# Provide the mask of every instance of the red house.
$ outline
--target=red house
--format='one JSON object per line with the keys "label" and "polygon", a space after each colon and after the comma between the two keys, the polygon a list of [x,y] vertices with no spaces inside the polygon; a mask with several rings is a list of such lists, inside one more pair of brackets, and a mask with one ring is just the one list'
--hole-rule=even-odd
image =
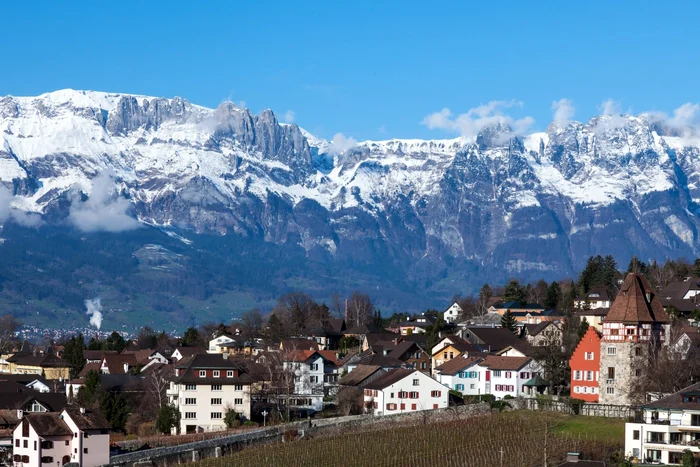
{"label": "red house", "polygon": [[599,398],[599,382],[601,338],[593,326],[589,326],[587,331],[579,342],[570,359],[571,377],[570,385],[571,389],[571,397],[583,400],[589,402],[598,402]]}

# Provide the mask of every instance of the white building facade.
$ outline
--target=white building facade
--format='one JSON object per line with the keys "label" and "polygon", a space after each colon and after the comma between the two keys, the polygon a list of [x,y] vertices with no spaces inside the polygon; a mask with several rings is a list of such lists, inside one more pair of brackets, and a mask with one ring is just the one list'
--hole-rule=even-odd
{"label": "white building facade", "polygon": [[377,415],[387,415],[445,408],[449,406],[449,388],[422,372],[410,369],[399,369],[390,371],[368,384],[365,388],[364,393],[365,411]]}

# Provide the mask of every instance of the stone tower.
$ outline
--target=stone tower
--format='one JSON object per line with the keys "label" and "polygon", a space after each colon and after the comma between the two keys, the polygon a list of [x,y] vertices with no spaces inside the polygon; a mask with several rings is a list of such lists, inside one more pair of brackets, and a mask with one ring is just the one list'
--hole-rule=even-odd
{"label": "stone tower", "polygon": [[603,320],[600,356],[599,391],[599,402],[603,404],[632,405],[636,402],[631,388],[635,378],[641,377],[641,366],[651,347],[665,344],[669,319],[649,282],[641,275],[629,273],[608,313]]}

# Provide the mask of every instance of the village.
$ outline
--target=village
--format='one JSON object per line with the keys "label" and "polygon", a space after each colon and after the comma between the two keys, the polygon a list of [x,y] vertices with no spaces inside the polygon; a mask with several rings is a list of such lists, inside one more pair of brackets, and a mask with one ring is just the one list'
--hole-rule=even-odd
{"label": "village", "polygon": [[[574,308],[566,314],[551,308],[497,296],[483,297],[482,311],[467,316],[458,300],[438,314],[412,315],[383,328],[376,316],[358,323],[357,304],[344,303],[344,317],[323,319],[279,340],[265,338],[276,319],[258,324],[259,333],[252,333],[242,325],[220,326],[208,335],[193,336],[194,330],[176,339],[151,334],[127,342],[118,335],[86,344],[81,336],[52,347],[23,343],[0,358],[0,446],[10,465],[39,466],[47,464],[93,466],[110,464],[110,455],[122,452],[109,438],[117,431],[148,435],[148,429],[173,436],[210,434],[243,427],[264,426],[317,417],[359,415],[378,417],[441,410],[471,402],[487,402],[498,408],[534,408],[527,400],[562,402],[604,417],[613,410],[630,416],[625,429],[624,456],[635,462],[680,464],[686,452],[700,453],[700,383],[681,387],[653,386],[651,372],[667,379],[680,386],[698,376],[694,362],[700,349],[700,334],[690,315],[700,291],[700,279],[688,277],[656,291],[642,274],[632,272],[620,277],[614,300],[606,287],[594,287],[574,299]],[[573,333],[572,353],[563,361],[568,333]]]}

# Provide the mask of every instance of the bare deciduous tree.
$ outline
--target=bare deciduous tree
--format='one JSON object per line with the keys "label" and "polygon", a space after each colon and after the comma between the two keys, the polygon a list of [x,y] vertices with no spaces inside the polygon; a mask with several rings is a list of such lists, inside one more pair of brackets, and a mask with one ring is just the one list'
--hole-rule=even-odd
{"label": "bare deciduous tree", "polygon": [[362,414],[364,397],[363,391],[361,388],[353,387],[345,387],[338,391],[337,398],[337,404],[341,413],[345,415],[357,415]]}
{"label": "bare deciduous tree", "polygon": [[22,324],[13,317],[15,316],[8,314],[0,317],[0,354],[5,353],[11,350],[17,340],[16,333],[17,330]]}
{"label": "bare deciduous tree", "polygon": [[353,293],[348,301],[348,322],[349,320],[348,328],[371,323],[375,308],[373,303],[368,295],[355,291]]}

